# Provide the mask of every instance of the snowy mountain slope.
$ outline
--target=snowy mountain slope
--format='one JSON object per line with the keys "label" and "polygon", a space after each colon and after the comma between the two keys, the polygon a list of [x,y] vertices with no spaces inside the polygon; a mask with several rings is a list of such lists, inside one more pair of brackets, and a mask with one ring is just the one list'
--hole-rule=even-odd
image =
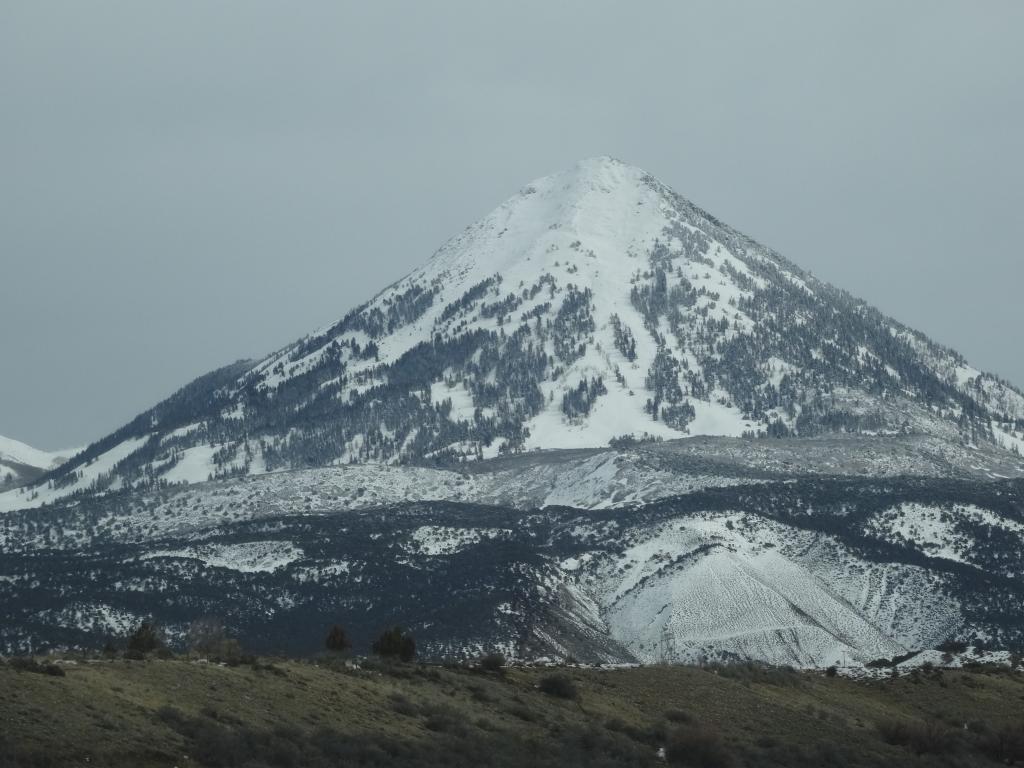
{"label": "snowy mountain slope", "polygon": [[[962,618],[957,603],[911,570],[892,563],[881,567],[864,561],[835,540],[829,540],[826,552],[808,558],[806,550],[822,546],[819,534],[794,529],[771,521],[729,513],[686,518],[643,533],[618,559],[588,560],[581,570],[582,579],[598,586],[613,636],[647,663],[664,658],[692,663],[725,658],[754,658],[781,665],[822,666],[847,660],[862,662],[898,655],[910,648],[937,642],[958,628]],[[857,603],[842,593],[848,585],[835,576],[856,571]],[[872,583],[878,575],[890,583],[881,591]],[[898,611],[903,625],[894,626],[890,618]]]}
{"label": "snowy mountain slope", "polygon": [[[95,445],[33,490],[35,500],[52,501],[77,492],[201,482],[213,477],[352,463],[398,463],[476,459],[539,449],[600,447],[626,435],[674,438],[698,436],[864,434],[931,436],[952,444],[996,446],[1012,453],[1024,445],[1024,396],[1009,384],[969,366],[962,357],[824,283],[707,214],[640,169],[606,158],[595,158],[534,182],[444,245],[422,266],[337,322],[254,364],[243,361],[207,375]],[[25,495],[1,501],[7,509],[26,501]]]}
{"label": "snowy mountain slope", "polygon": [[[801,666],[858,663],[933,647],[950,636],[1010,650],[1024,645],[1020,573],[1024,563],[1024,485],[1019,481],[951,481],[939,478],[802,477],[705,488],[639,505],[584,510],[561,506],[540,510],[447,501],[413,501],[355,508],[344,498],[306,495],[308,508],[251,513],[248,498],[226,494],[210,499],[205,519],[174,526],[173,517],[188,519],[186,488],[170,496],[177,502],[105,523],[112,499],[83,500],[73,505],[3,515],[0,575],[0,651],[61,645],[101,645],[110,631],[152,615],[178,634],[197,616],[217,615],[258,647],[306,652],[319,643],[324,616],[340,617],[365,637],[396,620],[413,628],[428,654],[459,657],[498,647],[519,658],[575,656],[585,661],[636,661],[750,658]],[[956,548],[920,547],[894,538],[882,522],[895,520],[892,511],[942,509],[957,532]],[[219,484],[222,491],[265,481],[256,478]],[[136,528],[144,516],[157,526]]]}
{"label": "snowy mountain slope", "polygon": [[0,436],[0,490],[15,488],[32,482],[47,472],[60,466],[81,449],[51,452],[39,450],[19,441]]}
{"label": "snowy mountain slope", "polygon": [[[1020,521],[971,504],[957,504],[951,503],[925,504],[907,502],[879,511],[866,521],[865,530],[868,534],[902,544],[926,555],[984,568],[988,560],[1006,550],[1016,550],[1024,545],[1024,525]],[[1007,577],[1016,578],[1023,574],[1011,567],[1004,572]]]}
{"label": "snowy mountain slope", "polygon": [[[304,514],[342,506],[348,509],[364,509],[412,501],[436,500],[498,505],[524,509],[564,506],[585,509],[603,509],[650,502],[703,489],[811,476],[958,478],[969,482],[1024,477],[1024,461],[991,445],[965,446],[922,435],[902,436],[841,435],[783,439],[695,438],[602,449],[539,451],[446,467],[375,464],[361,464],[241,476],[185,486],[171,486],[76,501],[80,507],[97,511],[88,524],[98,530],[117,530],[121,541],[143,541],[150,537],[202,530],[220,524],[225,514],[235,521],[285,514]],[[1,511],[38,508],[51,498],[45,488],[0,496]],[[97,461],[83,469],[94,472],[110,465]]]}

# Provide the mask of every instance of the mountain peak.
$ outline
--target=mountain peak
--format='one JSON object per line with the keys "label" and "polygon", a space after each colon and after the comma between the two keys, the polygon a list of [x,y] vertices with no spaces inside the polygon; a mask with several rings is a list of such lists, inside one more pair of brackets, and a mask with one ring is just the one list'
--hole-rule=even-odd
{"label": "mountain peak", "polygon": [[[1008,384],[968,366],[963,358],[810,276],[696,207],[641,169],[602,155],[534,181],[441,247],[427,263],[333,324],[262,360],[211,372],[67,463],[50,489],[40,488],[34,504],[77,492],[207,480],[211,477],[341,463],[446,461],[482,458],[537,449],[601,447],[614,440],[683,438],[691,436],[818,435],[823,433],[918,434],[970,445],[984,443],[1024,452],[1024,396]],[[24,506],[30,499],[4,494],[0,507]]]}
{"label": "mountain peak", "polygon": [[523,188],[522,194],[530,194],[531,190],[558,193],[570,198],[574,195],[581,195],[594,191],[602,191],[609,193],[621,186],[642,186],[649,174],[645,171],[608,155],[585,158],[576,162],[573,166],[558,172],[538,178]]}
{"label": "mountain peak", "polygon": [[618,261],[627,255],[645,252],[668,225],[664,212],[671,207],[663,191],[648,183],[651,177],[643,170],[607,156],[599,156],[581,160],[568,169],[535,179],[483,218],[444,245],[426,266],[409,277],[422,280],[439,271],[446,272],[461,282],[481,280],[496,272],[520,280],[587,258],[601,262]]}
{"label": "mountain peak", "polygon": [[616,158],[606,155],[601,155],[581,159],[570,168],[554,176],[569,174],[573,174],[579,179],[599,184],[603,183],[612,184],[622,183],[623,181],[641,179],[647,175],[646,171]]}

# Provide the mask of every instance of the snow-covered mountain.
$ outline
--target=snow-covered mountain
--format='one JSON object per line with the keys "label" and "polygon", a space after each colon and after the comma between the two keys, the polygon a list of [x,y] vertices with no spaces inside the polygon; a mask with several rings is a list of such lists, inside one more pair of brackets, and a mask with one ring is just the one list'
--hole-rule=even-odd
{"label": "snow-covered mountain", "polygon": [[1017,452],[1024,444],[1024,395],[1002,380],[974,369],[958,355],[814,277],[709,215],[639,168],[603,156],[583,161],[567,171],[536,180],[440,248],[428,262],[337,322],[257,362],[239,362],[197,380],[48,476],[40,486],[0,496],[0,509],[36,505],[78,492],[198,482],[214,477],[356,462],[395,463],[476,459],[531,450],[606,446],[612,440],[713,435],[919,434],[971,445],[986,443]]}
{"label": "snow-covered mountain", "polygon": [[19,441],[0,435],[0,489],[10,489],[31,483],[46,473],[58,467],[74,455],[79,449],[51,452],[39,450]]}
{"label": "snow-covered mountain", "polygon": [[340,320],[259,361],[241,361],[206,375],[67,461],[28,486],[0,492],[0,652],[96,644],[150,615],[180,634],[195,617],[217,615],[255,647],[306,651],[319,644],[325,615],[364,637],[397,621],[413,628],[426,653],[441,657],[499,648],[519,658],[560,657],[615,661],[741,657],[808,666],[900,656],[949,638],[1024,651],[1024,458],[1024,395],[1008,383],[972,368],[962,357],[817,279],[692,205],[645,172],[604,157],[534,182],[438,250],[428,262]]}

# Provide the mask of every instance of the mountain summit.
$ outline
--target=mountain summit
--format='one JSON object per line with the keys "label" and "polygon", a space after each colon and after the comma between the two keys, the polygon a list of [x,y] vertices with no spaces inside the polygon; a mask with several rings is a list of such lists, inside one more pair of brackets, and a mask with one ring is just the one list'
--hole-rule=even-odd
{"label": "mountain summit", "polygon": [[331,325],[256,363],[241,362],[204,376],[52,472],[35,487],[0,494],[0,509],[36,505],[75,493],[204,481],[211,478],[331,464],[463,461],[540,449],[594,447],[637,440],[694,436],[810,436],[824,433],[921,434],[971,446],[986,443],[1016,452],[1024,445],[1024,397],[1015,387],[969,366],[962,357],[812,276],[701,210],[644,171],[605,156],[582,161],[566,171],[536,180],[443,246],[419,269]]}

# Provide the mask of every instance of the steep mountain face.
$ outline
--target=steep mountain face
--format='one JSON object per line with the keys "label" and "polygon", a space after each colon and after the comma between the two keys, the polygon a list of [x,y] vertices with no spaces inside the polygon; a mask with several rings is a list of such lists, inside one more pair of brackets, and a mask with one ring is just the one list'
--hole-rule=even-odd
{"label": "steep mountain face", "polygon": [[597,158],[536,181],[442,247],[422,268],[389,287],[338,322],[254,364],[243,361],[204,377],[89,449],[34,489],[0,497],[2,508],[36,505],[77,492],[198,482],[217,477],[356,462],[401,463],[477,459],[537,449],[599,447],[617,439],[721,435],[918,434],[971,445],[986,443],[1017,452],[1024,443],[1024,396],[1008,384],[969,366],[962,357],[818,280],[694,206],[645,172],[608,158]]}
{"label": "steep mountain face", "polygon": [[67,461],[79,449],[53,452],[41,451],[19,441],[0,436],[0,490],[6,490],[29,484]]}

